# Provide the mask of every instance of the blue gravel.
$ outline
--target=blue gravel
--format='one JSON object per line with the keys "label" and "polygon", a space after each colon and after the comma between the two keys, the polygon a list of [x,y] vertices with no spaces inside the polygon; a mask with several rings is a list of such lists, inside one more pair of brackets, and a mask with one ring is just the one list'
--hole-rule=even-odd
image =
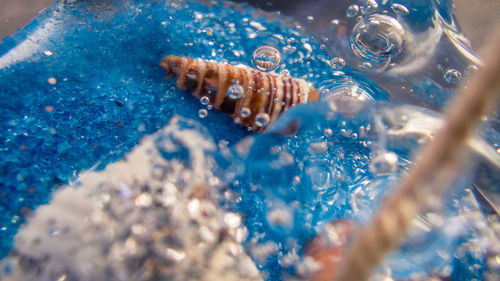
{"label": "blue gravel", "polygon": [[[163,56],[171,54],[251,65],[251,53],[262,44],[273,44],[279,48],[293,47],[294,51],[283,55],[283,65],[295,77],[306,75],[313,82],[327,75],[329,57],[316,43],[292,26],[253,12],[250,7],[223,4],[205,5],[198,3],[176,4],[142,1],[117,1],[106,4],[93,4],[82,1],[75,4],[67,4],[57,1],[35,18],[27,27],[10,37],[5,38],[0,48],[0,144],[0,231],[0,256],[7,254],[18,227],[36,206],[48,202],[52,190],[77,178],[80,172],[90,169],[101,169],[108,163],[118,159],[137,144],[141,137],[152,133],[165,126],[175,113],[196,120],[201,106],[198,100],[176,88],[173,80],[167,81],[159,62]],[[213,109],[203,121],[216,142],[223,140],[231,144],[249,134],[247,130],[235,124],[231,118]],[[305,47],[307,42],[316,50],[312,57]]]}
{"label": "blue gravel", "polygon": [[[302,123],[298,134],[286,137],[272,132],[252,138],[251,155],[239,155],[237,151],[244,143],[233,146],[250,133],[224,114],[209,109],[208,116],[200,119],[198,113],[204,106],[195,98],[176,88],[174,81],[165,80],[165,70],[159,67],[159,61],[164,55],[174,54],[250,66],[252,52],[261,45],[273,45],[282,52],[282,65],[292,76],[306,79],[322,89],[334,92],[355,84],[354,93],[367,100],[387,100],[390,96],[358,71],[347,67],[333,76],[329,64],[331,59],[320,39],[305,35],[302,29],[281,16],[274,19],[248,6],[216,3],[202,4],[191,1],[174,4],[160,1],[128,0],[101,4],[91,4],[85,1],[56,1],[25,28],[4,41],[0,48],[0,176],[0,257],[5,256],[11,248],[13,237],[24,220],[37,206],[49,202],[52,191],[64,184],[70,183],[87,170],[98,170],[118,159],[140,142],[141,137],[154,133],[167,124],[174,114],[199,120],[219,146],[231,148],[234,158],[225,159],[221,148],[218,164],[228,185],[242,194],[237,205],[230,201],[224,203],[244,213],[250,237],[246,245],[250,248],[256,243],[272,242],[283,248],[258,266],[269,274],[267,280],[278,280],[284,277],[280,259],[291,249],[284,246],[291,237],[302,246],[327,222],[333,219],[346,218],[365,223],[385,192],[370,194],[372,200],[362,201],[369,214],[353,210],[356,203],[351,193],[361,188],[369,194],[368,182],[386,186],[396,179],[389,177],[379,180],[369,170],[372,148],[368,142],[373,136],[363,136],[359,128],[371,122],[372,112],[353,121],[340,115],[330,119],[326,103],[294,108],[280,124],[288,124],[299,119]],[[411,86],[416,100],[437,97],[440,107],[451,92],[452,87],[445,90],[434,81],[423,77]],[[273,225],[267,217],[269,210],[298,204],[292,223],[285,227]],[[454,275],[469,274],[472,266],[484,269],[482,257],[468,256],[461,260],[446,260],[455,263]],[[417,142],[410,147],[394,148],[401,160],[399,171],[405,171]],[[468,237],[455,236],[442,246],[445,250],[454,249],[468,242]],[[285,161],[290,155],[293,163],[280,166],[280,173],[273,173],[276,161]],[[290,267],[284,274],[294,274],[295,267]],[[317,175],[339,176],[339,178],[323,178]],[[499,133],[490,127],[494,134],[493,143]],[[328,143],[324,152],[320,142]],[[330,128],[334,135],[324,132]],[[454,213],[460,206],[452,206]],[[435,254],[434,247],[428,252]]]}

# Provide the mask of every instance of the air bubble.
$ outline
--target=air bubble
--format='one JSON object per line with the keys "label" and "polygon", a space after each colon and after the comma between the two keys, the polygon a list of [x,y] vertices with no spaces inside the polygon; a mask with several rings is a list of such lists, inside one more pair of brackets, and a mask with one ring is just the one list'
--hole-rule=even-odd
{"label": "air bubble", "polygon": [[330,66],[332,69],[339,70],[344,68],[346,64],[345,60],[341,57],[333,57],[330,62]]}
{"label": "air bubble", "polygon": [[252,64],[253,62],[254,67],[261,71],[265,71],[268,72],[277,69],[281,61],[281,55],[279,51],[275,48],[271,46],[262,46],[254,50]]}
{"label": "air bubble", "polygon": [[391,5],[391,9],[396,13],[402,15],[408,15],[409,13],[409,11],[407,7],[401,4],[395,3]]}
{"label": "air bubble", "polygon": [[462,76],[462,75],[458,70],[454,69],[450,69],[446,71],[444,75],[444,79],[447,83],[452,84],[458,83],[461,80]]}
{"label": "air bubble", "polygon": [[257,114],[255,118],[255,125],[259,127],[263,127],[267,125],[269,123],[270,119],[269,115],[266,113],[262,112],[258,114]]}
{"label": "air bubble", "polygon": [[231,84],[228,89],[227,94],[230,98],[235,100],[239,99],[243,96],[244,92],[244,90],[242,86],[238,84]]}
{"label": "air bubble", "polygon": [[361,64],[361,68],[368,70],[372,68],[373,67],[371,63],[369,62],[364,62]]}
{"label": "air bubble", "polygon": [[240,111],[240,116],[244,118],[246,118],[250,116],[251,114],[251,109],[247,107],[242,107]]}
{"label": "air bubble", "polygon": [[323,134],[325,137],[329,137],[333,135],[333,131],[329,128],[328,128],[324,130]]}
{"label": "air bubble", "polygon": [[351,5],[347,8],[346,13],[346,15],[347,17],[352,18],[356,16],[358,14],[359,10],[359,6],[357,5]]}
{"label": "air bubble", "polygon": [[200,118],[204,118],[208,115],[208,111],[205,109],[200,109],[198,112],[199,119]]}
{"label": "air bubble", "polygon": [[376,1],[374,0],[365,0],[363,4],[360,8],[363,15],[364,14],[369,13],[370,11],[378,8],[378,5]]}
{"label": "air bubble", "polygon": [[384,151],[379,153],[372,160],[370,164],[370,170],[373,174],[380,175],[393,173],[397,171],[398,165],[398,157],[396,153]]}
{"label": "air bubble", "polygon": [[475,65],[471,65],[467,66],[467,67],[464,72],[465,75],[468,76],[470,75],[478,70],[478,67]]}
{"label": "air bubble", "polygon": [[200,98],[200,103],[203,105],[205,105],[209,104],[210,100],[207,96],[204,96]]}
{"label": "air bubble", "polygon": [[384,63],[396,58],[400,55],[404,48],[405,44],[405,31],[399,22],[395,19],[386,15],[375,14],[359,22],[354,28],[350,37],[350,45],[355,54],[360,57],[371,62]]}

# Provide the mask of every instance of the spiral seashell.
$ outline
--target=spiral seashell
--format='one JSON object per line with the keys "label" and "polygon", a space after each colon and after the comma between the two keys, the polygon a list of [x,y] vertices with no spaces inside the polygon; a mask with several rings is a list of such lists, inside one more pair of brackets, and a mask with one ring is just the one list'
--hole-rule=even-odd
{"label": "spiral seashell", "polygon": [[243,65],[236,65],[169,55],[162,59],[160,65],[167,69],[167,80],[172,74],[178,78],[177,86],[183,90],[192,91],[193,95],[206,100],[217,109],[228,114],[242,125],[255,131],[260,132],[264,130],[286,110],[297,104],[319,100],[318,92],[311,84],[302,79],[296,79],[288,76],[259,71]]}

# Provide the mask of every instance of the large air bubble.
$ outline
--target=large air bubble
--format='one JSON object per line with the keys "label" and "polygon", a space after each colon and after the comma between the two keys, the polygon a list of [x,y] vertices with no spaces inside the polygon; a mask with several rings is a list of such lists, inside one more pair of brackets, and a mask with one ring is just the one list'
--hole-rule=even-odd
{"label": "large air bubble", "polygon": [[386,15],[374,14],[356,24],[350,36],[350,44],[352,49],[355,54],[367,62],[384,63],[395,60],[403,52],[405,45],[405,31],[401,24],[396,19]]}
{"label": "large air bubble", "polygon": [[275,70],[278,68],[281,61],[281,53],[275,48],[271,46],[261,46],[254,51],[252,63],[253,63],[254,67],[261,71],[267,72]]}

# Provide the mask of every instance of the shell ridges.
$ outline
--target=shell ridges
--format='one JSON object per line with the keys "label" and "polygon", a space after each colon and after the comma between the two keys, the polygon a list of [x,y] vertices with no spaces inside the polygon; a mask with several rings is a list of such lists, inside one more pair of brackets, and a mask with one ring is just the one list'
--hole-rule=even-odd
{"label": "shell ridges", "polygon": [[[193,95],[199,98],[206,96],[213,107],[230,115],[242,125],[255,131],[260,132],[264,130],[286,110],[297,104],[319,100],[318,92],[311,84],[302,79],[296,79],[289,76],[260,71],[241,64],[235,65],[224,63],[218,63],[213,61],[168,55],[162,59],[160,65],[167,70],[166,77],[175,76],[178,80],[176,85],[183,90],[191,91]],[[243,96],[235,100],[228,96],[228,88],[236,82],[243,88]],[[261,116],[266,113],[270,122],[255,122],[257,115]],[[251,112],[248,116],[244,117],[240,115],[242,108],[248,108]]]}

